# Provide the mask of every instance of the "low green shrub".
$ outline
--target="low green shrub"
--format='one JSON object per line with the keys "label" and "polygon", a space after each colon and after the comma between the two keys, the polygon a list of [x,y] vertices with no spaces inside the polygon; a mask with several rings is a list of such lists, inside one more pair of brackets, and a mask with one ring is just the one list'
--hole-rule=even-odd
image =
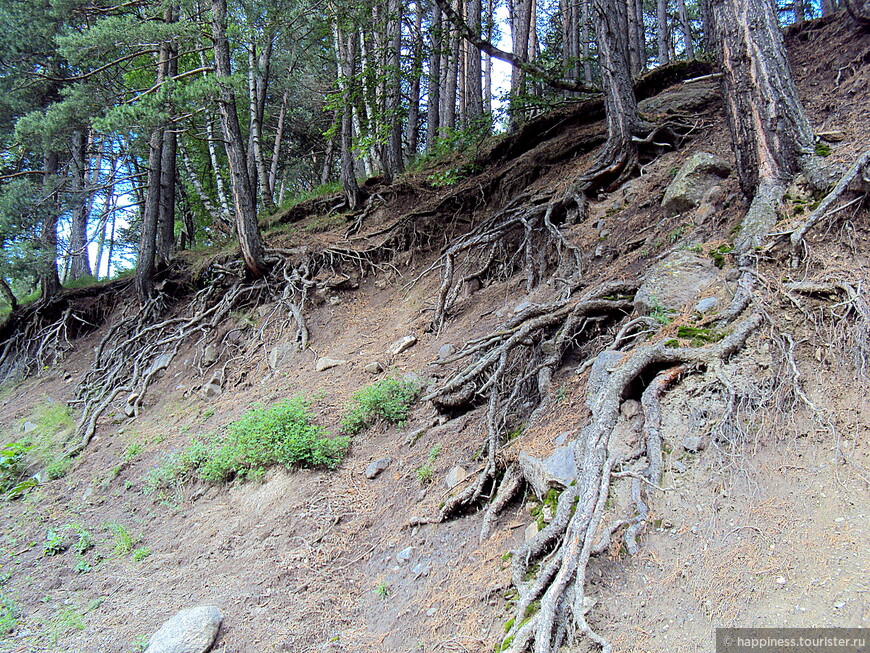
{"label": "low green shrub", "polygon": [[348,434],[356,434],[379,422],[384,422],[402,425],[406,420],[411,406],[419,395],[421,388],[419,382],[405,379],[387,378],[365,387],[353,395],[350,406],[341,423],[341,432]]}
{"label": "low green shrub", "polygon": [[26,472],[26,454],[32,447],[20,442],[13,442],[3,446],[0,450],[0,494],[8,495],[13,494],[13,490],[20,484]]}
{"label": "low green shrub", "polygon": [[259,478],[264,474],[267,467],[273,465],[335,468],[341,463],[349,445],[349,437],[330,438],[322,427],[313,424],[307,402],[299,397],[273,405],[268,408],[256,407],[248,411],[237,421],[229,426],[223,434],[206,439],[196,439],[184,450],[169,455],[145,476],[144,493],[151,494],[163,489],[176,488],[191,478],[198,478],[210,482],[224,482],[237,478]]}

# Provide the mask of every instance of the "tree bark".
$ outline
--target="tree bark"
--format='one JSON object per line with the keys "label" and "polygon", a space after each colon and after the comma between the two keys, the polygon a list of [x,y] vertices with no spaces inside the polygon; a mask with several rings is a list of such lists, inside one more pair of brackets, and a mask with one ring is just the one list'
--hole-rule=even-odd
{"label": "tree bark", "polygon": [[[156,261],[160,267],[169,266],[175,244],[175,209],[177,166],[177,134],[172,128],[164,130],[161,152],[159,188],[159,201],[157,222]],[[178,47],[173,41],[167,41],[161,47],[161,61],[163,79],[170,79],[178,75]],[[178,22],[178,8],[170,4],[164,11],[164,23],[170,24]]]}
{"label": "tree bark", "polygon": [[60,289],[60,281],[57,268],[57,230],[59,203],[57,199],[57,176],[59,159],[57,152],[50,152],[45,155],[44,161],[43,190],[48,193],[47,204],[48,208],[43,223],[39,239],[40,243],[39,280],[41,293],[41,301],[46,302],[53,298]]}
{"label": "tree bark", "polygon": [[340,156],[341,160],[340,175],[342,185],[349,208],[353,210],[359,207],[362,202],[362,195],[356,179],[356,164],[353,151],[353,104],[349,97],[353,82],[356,61],[357,47],[357,38],[355,30],[347,30],[346,37],[342,32],[341,28],[335,26],[335,36],[339,65],[339,90],[343,98],[340,137]]}
{"label": "tree bark", "polygon": [[149,152],[146,196],[142,212],[142,224],[140,235],[135,278],[135,284],[140,301],[144,303],[151,297],[154,282],[158,217],[160,209],[160,187],[163,138],[163,130],[159,128],[153,130],[149,142]]}
{"label": "tree bark", "polygon": [[416,155],[419,147],[421,83],[422,71],[424,55],[422,26],[424,10],[422,3],[418,1],[415,8],[413,31],[411,36],[413,43],[411,50],[412,54],[412,62],[408,101],[408,111],[405,140],[408,158]]}
{"label": "tree bark", "polygon": [[670,62],[669,44],[670,38],[667,8],[668,10],[668,0],[657,0],[657,11],[656,15],[657,19],[657,42],[658,62],[661,66]]}
{"label": "tree bark", "polygon": [[404,168],[402,149],[401,83],[401,67],[400,62],[401,42],[402,0],[388,0],[387,5],[386,27],[385,80],[384,97],[385,117],[388,131],[383,160],[383,171],[385,179],[389,184]]}
{"label": "tree bark", "polygon": [[16,297],[7,282],[5,278],[0,277],[0,292],[9,305],[10,307],[10,311],[15,311],[18,307],[18,301]]}
{"label": "tree bark", "polygon": [[677,4],[679,19],[683,36],[685,58],[688,60],[694,59],[695,54],[691,30],[691,26],[686,5],[685,0],[677,0]]}
{"label": "tree bark", "polygon": [[430,24],[430,48],[427,102],[427,119],[426,148],[431,151],[438,138],[440,126],[440,111],[442,84],[441,68],[444,30],[440,7],[434,1],[432,5]]}
{"label": "tree bark", "polygon": [[211,0],[212,18],[212,35],[214,43],[215,61],[215,75],[220,89],[218,102],[232,182],[232,188],[234,200],[236,230],[245,264],[249,272],[255,277],[262,277],[267,270],[263,257],[263,245],[257,221],[256,201],[248,172],[246,152],[236,109],[236,98],[229,79],[232,75],[228,40],[226,34],[226,0]]}
{"label": "tree bark", "polygon": [[[466,113],[469,126],[475,127],[483,113],[483,99],[481,79],[481,54],[477,47],[468,47],[466,83]],[[469,27],[479,39],[481,35],[481,0],[468,0],[466,7]]]}
{"label": "tree bark", "polygon": [[73,133],[71,147],[72,155],[70,163],[71,171],[71,186],[73,207],[70,216],[69,265],[69,279],[73,280],[92,275],[89,260],[87,230],[89,215],[88,207],[90,193],[88,189],[86,165],[88,140],[84,131],[78,130]]}
{"label": "tree bark", "polygon": [[797,95],[787,60],[776,9],[770,0],[705,0],[711,20],[722,77],[723,95],[741,189],[753,202],[738,241],[739,248],[744,249],[757,245],[776,218],[776,209],[786,186],[797,173],[810,167],[814,145],[814,135]]}

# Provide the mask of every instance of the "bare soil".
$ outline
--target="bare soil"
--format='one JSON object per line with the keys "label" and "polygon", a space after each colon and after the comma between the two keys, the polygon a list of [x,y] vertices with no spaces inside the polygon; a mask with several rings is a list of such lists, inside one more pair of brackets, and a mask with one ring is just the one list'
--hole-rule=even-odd
{"label": "bare soil", "polygon": [[[410,527],[415,518],[433,516],[451,492],[443,479],[457,465],[473,476],[485,431],[480,407],[445,422],[430,405],[418,404],[404,427],[376,427],[355,437],[347,460],[335,471],[271,469],[261,482],[185,486],[157,501],[141,492],[145,477],[168,453],[183,448],[194,436],[223,428],[251,406],[302,394],[312,399],[316,419],[334,433],[352,393],[376,379],[363,368],[376,359],[394,376],[414,372],[432,385],[448,373],[435,363],[439,347],[489,333],[521,302],[536,301],[552,291],[545,284],[527,295],[522,277],[492,283],[460,300],[439,336],[426,331],[439,285],[437,240],[360,278],[360,288],[336,290],[308,315],[312,338],[310,350],[287,354],[273,370],[269,353],[293,338],[293,325],[269,304],[232,320],[223,331],[238,330],[224,394],[209,400],[199,390],[211,372],[195,368],[202,343],[189,345],[148,392],[143,413],[132,421],[115,410],[101,421],[96,436],[68,473],[1,507],[0,592],[20,609],[17,627],[0,640],[0,651],[137,652],[161,623],[181,608],[204,604],[219,605],[225,621],[213,651],[240,653],[275,651],[489,651],[502,639],[512,597],[506,554],[520,544],[530,523],[530,493],[509,506],[488,541],[478,544],[483,512],[473,512],[444,523]],[[870,626],[868,484],[868,379],[855,370],[852,346],[823,298],[795,298],[782,291],[782,280],[847,279],[859,287],[869,281],[870,226],[866,206],[839,216],[812,232],[806,268],[792,271],[776,252],[761,264],[761,301],[772,322],[793,337],[805,400],[780,395],[747,407],[740,438],[728,442],[714,436],[724,409],[714,370],[692,374],[664,397],[665,473],[635,557],[618,544],[592,564],[590,624],[620,651],[714,650],[714,629],[721,626]],[[745,209],[733,177],[726,182],[723,209],[702,222],[696,215],[666,216],[659,202],[675,168],[699,149],[728,157],[728,133],[715,100],[695,115],[698,126],[681,147],[646,164],[640,177],[591,203],[589,220],[564,228],[565,237],[589,254],[588,283],[639,277],[657,261],[682,247],[712,248],[729,241]],[[844,139],[832,144],[831,165],[847,165],[868,143],[870,37],[841,18],[788,36],[796,79],[816,131],[842,131]],[[488,188],[477,209],[480,216],[501,206],[518,187],[564,185],[590,164],[590,156],[564,155],[578,139],[600,138],[603,125],[566,122],[460,184],[459,189]],[[78,340],[62,362],[0,394],[0,421],[9,440],[17,438],[23,423],[48,402],[65,402],[88,367],[101,330]],[[554,392],[544,410],[501,453],[507,459],[550,450],[560,434],[578,430],[589,417],[579,354],[554,376]],[[723,372],[746,387],[769,388],[779,340],[765,327]],[[364,226],[370,234],[418,204],[438,205],[446,195],[444,189],[421,189],[423,173],[395,191],[377,189],[384,202]],[[92,533],[98,546],[85,555],[92,568],[79,574],[76,552],[43,555],[46,531],[77,523]],[[273,246],[340,242],[345,224],[321,230],[323,218],[309,217],[273,237]],[[122,524],[150,554],[139,560],[115,552],[109,522]],[[423,485],[416,474],[437,444],[433,483]],[[388,354],[391,343],[410,333],[419,339],[417,345],[396,357]],[[392,457],[390,467],[374,481],[362,473],[371,460]],[[628,478],[612,487],[614,516],[624,507]],[[319,374],[313,366],[322,355],[348,362]],[[730,259],[720,275],[723,292],[735,291]],[[682,443],[687,436],[701,436],[704,450],[690,453]],[[801,217],[796,204],[786,204],[783,225]],[[465,228],[459,220],[443,230],[440,239]],[[684,314],[663,329],[662,338],[675,331]],[[410,443],[406,436],[425,426],[420,438]],[[412,546],[407,562],[396,556]]]}

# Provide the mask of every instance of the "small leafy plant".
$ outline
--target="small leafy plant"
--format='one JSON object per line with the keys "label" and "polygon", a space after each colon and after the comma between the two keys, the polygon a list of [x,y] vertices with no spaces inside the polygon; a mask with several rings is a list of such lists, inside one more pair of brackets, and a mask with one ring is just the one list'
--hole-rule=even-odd
{"label": "small leafy plant", "polygon": [[354,435],[380,422],[402,425],[406,420],[411,406],[421,391],[419,382],[405,379],[387,378],[365,387],[353,395],[350,407],[341,424],[341,432]]}
{"label": "small leafy plant", "polygon": [[124,525],[118,522],[108,522],[105,527],[113,534],[115,543],[114,552],[119,555],[125,555],[132,552],[138,540],[128,531]]}
{"label": "small leafy plant", "polygon": [[389,586],[386,581],[382,581],[375,587],[375,592],[379,598],[385,599],[389,596],[391,591]]}
{"label": "small leafy plant", "polygon": [[421,484],[425,485],[431,482],[435,476],[432,467],[440,454],[441,449],[440,444],[436,443],[432,447],[427,457],[426,463],[416,470],[416,475]]}

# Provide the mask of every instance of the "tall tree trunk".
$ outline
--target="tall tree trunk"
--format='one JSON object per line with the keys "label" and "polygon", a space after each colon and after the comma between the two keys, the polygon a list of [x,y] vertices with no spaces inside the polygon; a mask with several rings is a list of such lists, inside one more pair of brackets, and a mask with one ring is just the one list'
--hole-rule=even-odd
{"label": "tall tree trunk", "polygon": [[[467,69],[466,99],[467,105],[467,121],[470,127],[478,127],[483,111],[483,98],[481,76],[481,53],[476,47],[466,42],[468,58]],[[468,23],[475,35],[481,36],[481,0],[468,0],[466,6]]]}
{"label": "tall tree trunk", "polygon": [[78,130],[73,133],[71,147],[72,154],[70,162],[72,200],[73,204],[70,217],[69,258],[69,279],[73,280],[91,275],[88,251],[88,243],[87,230],[89,215],[88,207],[90,193],[88,189],[86,165],[88,140],[84,131]]}
{"label": "tall tree trunk", "polygon": [[662,65],[669,63],[670,59],[669,45],[670,37],[668,19],[668,0],[657,0],[656,9],[657,7],[657,32],[656,30],[657,41],[658,63]]}
{"label": "tall tree trunk", "polygon": [[422,25],[424,10],[422,3],[418,0],[415,7],[415,13],[412,34],[412,64],[408,100],[408,111],[405,140],[407,147],[407,154],[409,158],[416,155],[419,147],[421,82],[424,52]]}
{"label": "tall tree trunk", "polygon": [[677,0],[677,4],[680,24],[683,35],[683,39],[686,59],[693,59],[695,55],[691,31],[691,26],[686,5],[685,0]]}
{"label": "tall tree trunk", "polygon": [[149,152],[146,196],[142,213],[142,224],[140,235],[135,278],[135,284],[140,301],[144,303],[152,295],[155,270],[156,246],[160,200],[160,187],[163,138],[163,130],[159,128],[153,130],[149,142]]}
{"label": "tall tree trunk", "polygon": [[800,171],[810,172],[815,137],[799,100],[788,64],[776,8],[770,0],[705,0],[708,4],[722,77],[723,94],[741,188],[753,201],[738,240],[738,248],[744,251],[759,244],[776,219],[776,211],[787,184]]}
{"label": "tall tree trunk", "polygon": [[355,83],[353,79],[356,65],[357,45],[357,38],[356,31],[352,29],[348,30],[346,35],[342,33],[341,28],[335,26],[335,36],[339,65],[339,90],[343,99],[340,135],[340,156],[341,160],[340,175],[342,185],[349,208],[354,209],[358,208],[362,202],[362,195],[356,177],[356,163],[353,151],[353,106],[350,96]]}
{"label": "tall tree trunk", "polygon": [[386,22],[386,44],[384,94],[385,117],[388,130],[384,153],[384,176],[387,183],[391,183],[395,176],[404,170],[402,151],[401,81],[401,66],[400,62],[401,44],[402,0],[388,0]]}
{"label": "tall tree trunk", "polygon": [[[510,22],[512,38],[512,53],[524,60],[528,60],[529,50],[530,28],[532,9],[532,0],[513,0],[513,11],[510,15]],[[522,117],[518,107],[526,93],[525,73],[517,67],[511,67],[511,84],[510,89],[512,107],[510,113],[510,127],[513,131],[519,126]]]}
{"label": "tall tree trunk", "polygon": [[268,180],[268,192],[270,197],[274,197],[281,150],[285,128],[286,113],[289,91],[285,90],[282,97],[272,155]]}
{"label": "tall tree trunk", "polygon": [[460,36],[451,25],[447,58],[445,82],[443,87],[441,117],[441,136],[446,137],[457,127],[456,118],[457,90]]}
{"label": "tall tree trunk", "polygon": [[581,55],[583,59],[583,77],[585,83],[591,85],[593,80],[593,72],[590,48],[590,5],[592,0],[581,0]]}
{"label": "tall tree trunk", "polygon": [[18,307],[18,301],[5,278],[0,277],[0,293],[9,305],[10,307],[10,311],[15,311]]}
{"label": "tall tree trunk", "polygon": [[43,189],[48,195],[46,203],[48,208],[43,222],[39,240],[40,250],[39,273],[39,280],[41,295],[41,301],[46,302],[52,299],[60,289],[60,281],[57,268],[57,232],[59,203],[57,197],[58,190],[56,177],[58,170],[59,158],[57,152],[49,152],[44,159]]}
{"label": "tall tree trunk", "polygon": [[[177,134],[172,128],[164,130],[160,166],[160,188],[157,224],[156,249],[156,263],[161,267],[169,266],[175,244],[175,195],[177,171]],[[161,47],[160,56],[164,79],[171,79],[178,74],[178,46],[172,41],[167,41]],[[170,24],[178,22],[178,8],[170,4],[164,11],[164,23]]]}
{"label": "tall tree trunk", "polygon": [[431,41],[431,51],[429,61],[429,75],[427,83],[427,119],[426,148],[431,151],[437,140],[440,127],[440,111],[442,84],[441,65],[442,60],[443,38],[444,27],[441,12],[437,3],[433,2],[432,6],[429,32]]}
{"label": "tall tree trunk", "polygon": [[[493,95],[492,88],[492,57],[489,53],[483,55],[483,110],[486,115],[491,116]],[[486,5],[484,18],[485,24],[485,38],[488,42],[492,42],[493,38],[494,4],[496,0],[486,0]]]}
{"label": "tall tree trunk", "polygon": [[226,31],[226,0],[211,0],[212,18],[212,32],[215,56],[215,76],[220,89],[218,102],[232,182],[235,211],[236,230],[246,267],[253,276],[260,277],[266,273],[266,267],[263,257],[263,245],[257,221],[256,201],[248,172],[245,147],[236,109],[236,98],[230,82],[231,70],[229,47]]}

